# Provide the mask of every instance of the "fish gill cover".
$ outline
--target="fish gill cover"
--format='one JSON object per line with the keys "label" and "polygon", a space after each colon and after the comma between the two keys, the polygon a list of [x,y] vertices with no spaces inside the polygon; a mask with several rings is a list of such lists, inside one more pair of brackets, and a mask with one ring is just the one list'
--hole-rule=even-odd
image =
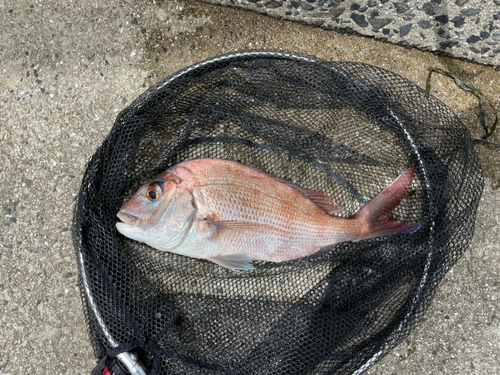
{"label": "fish gill cover", "polygon": [[[190,67],[156,84],[120,113],[106,140],[91,159],[85,172],[74,217],[73,236],[79,268],[81,294],[90,336],[97,359],[125,352],[135,353],[150,374],[360,374],[403,340],[427,310],[440,281],[465,251],[473,236],[475,216],[483,185],[480,167],[468,130],[447,106],[401,76],[370,65],[350,62],[326,62],[307,56],[271,51],[250,51],[217,57]],[[160,251],[120,235],[115,228],[117,212],[142,184],[178,162],[202,158],[215,158],[236,161],[305,188],[323,192],[345,209],[336,215],[350,217],[408,168],[414,167],[414,180],[392,216],[406,223],[417,224],[419,229],[390,236],[337,244],[315,256],[279,263],[254,260],[255,270],[235,272],[211,262]]]}

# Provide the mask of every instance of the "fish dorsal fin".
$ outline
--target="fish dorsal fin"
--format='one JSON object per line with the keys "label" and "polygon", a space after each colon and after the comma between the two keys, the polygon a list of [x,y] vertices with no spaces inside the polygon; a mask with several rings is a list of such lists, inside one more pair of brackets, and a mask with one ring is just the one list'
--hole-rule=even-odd
{"label": "fish dorsal fin", "polygon": [[318,206],[324,211],[328,214],[338,213],[344,210],[344,207],[335,204],[334,200],[325,193],[314,190],[301,187],[283,179],[275,178],[280,182],[292,188],[306,197]]}
{"label": "fish dorsal fin", "polygon": [[246,167],[260,174],[264,173],[266,175],[292,188],[306,197],[314,203],[319,207],[326,213],[331,215],[337,213],[342,212],[345,208],[342,206],[336,205],[333,199],[329,197],[326,193],[317,191],[311,189],[303,188],[297,185],[283,179],[276,177],[251,166]]}
{"label": "fish dorsal fin", "polygon": [[252,270],[256,268],[253,265],[252,260],[246,254],[242,253],[234,253],[236,254],[218,255],[206,258],[209,260],[223,267],[228,268],[232,270]]}

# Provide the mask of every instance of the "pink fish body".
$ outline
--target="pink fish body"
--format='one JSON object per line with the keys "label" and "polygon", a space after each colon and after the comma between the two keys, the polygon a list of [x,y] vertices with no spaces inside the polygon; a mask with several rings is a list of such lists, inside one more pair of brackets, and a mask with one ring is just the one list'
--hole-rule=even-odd
{"label": "pink fish body", "polygon": [[137,192],[121,209],[117,216],[123,221],[116,224],[117,230],[129,238],[146,243],[154,248],[200,259],[206,259],[231,269],[253,269],[252,259],[280,262],[296,259],[315,254],[325,247],[338,243],[396,234],[413,226],[391,219],[392,212],[406,192],[413,179],[413,167],[407,170],[349,219],[331,215],[342,210],[326,194],[303,188],[254,168],[230,161],[218,159],[196,159],[175,165],[141,187]]}

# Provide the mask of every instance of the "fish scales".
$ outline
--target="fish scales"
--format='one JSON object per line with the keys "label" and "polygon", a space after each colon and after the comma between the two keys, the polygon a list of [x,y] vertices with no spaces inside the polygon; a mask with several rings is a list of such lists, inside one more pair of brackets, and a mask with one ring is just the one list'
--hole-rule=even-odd
{"label": "fish scales", "polygon": [[128,237],[146,243],[159,250],[172,252],[196,258],[207,259],[227,268],[239,270],[254,268],[251,260],[263,260],[281,262],[296,259],[315,254],[323,248],[337,243],[395,234],[415,226],[391,219],[392,211],[404,195],[412,182],[413,168],[409,169],[354,215],[349,218],[343,218],[333,215],[343,209],[324,193],[303,188],[254,168],[230,161],[218,159],[196,159],[177,164],[142,186],[134,196],[123,206],[117,216],[123,221],[117,224],[118,231]]}
{"label": "fish scales", "polygon": [[[218,178],[214,178],[210,171],[201,164],[190,163],[189,171],[196,176],[199,184],[198,189],[194,189],[195,200],[206,202],[200,209],[201,216],[207,216],[216,221],[235,221],[251,224],[261,224],[262,226],[243,225],[239,226],[240,231],[228,231],[218,238],[224,243],[222,254],[238,251],[255,253],[257,259],[262,256],[266,256],[271,260],[279,261],[293,259],[313,254],[321,247],[329,245],[344,232],[348,238],[356,229],[356,223],[347,222],[345,226],[338,228],[334,233],[324,229],[330,224],[339,223],[342,219],[326,215],[318,206],[291,187],[277,181],[269,175],[252,168],[245,167],[246,171],[241,171],[241,165],[236,164],[228,166],[226,162],[222,168],[216,168]],[[233,179],[235,175],[241,179]]]}

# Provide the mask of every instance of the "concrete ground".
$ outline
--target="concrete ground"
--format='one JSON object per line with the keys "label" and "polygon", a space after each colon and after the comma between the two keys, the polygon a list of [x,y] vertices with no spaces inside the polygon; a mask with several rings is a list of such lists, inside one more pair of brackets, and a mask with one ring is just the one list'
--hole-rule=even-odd
{"label": "concrete ground", "polygon": [[429,1],[419,0],[294,0],[287,1],[279,0],[204,0],[212,3],[253,10],[283,19],[298,21],[318,27],[329,29],[335,28],[350,33],[354,32],[405,46],[411,46],[430,51],[440,51],[454,57],[499,66],[500,62],[500,0],[433,0]]}
{"label": "concrete ground", "polygon": [[[0,256],[0,374],[89,374],[95,363],[87,333],[77,283],[77,269],[70,232],[74,202],[86,163],[106,136],[117,114],[150,85],[186,66],[223,53],[251,48],[275,48],[312,54],[324,59],[367,62],[396,72],[424,87],[428,68],[437,67],[451,71],[479,88],[500,107],[498,92],[500,73],[490,67],[437,56],[432,53],[385,44],[369,38],[344,35],[248,12],[199,2],[146,0],[105,1],[3,0],[0,8]],[[475,238],[469,250],[442,282],[426,318],[406,340],[366,373],[371,374],[500,374],[500,294],[499,253],[500,183],[499,150],[478,144],[477,149],[482,159],[486,186],[478,214]],[[476,135],[482,135],[477,118],[477,101],[471,94],[463,92],[448,77],[434,76],[432,80],[433,93],[450,106]],[[492,141],[500,142],[498,134]]]}

